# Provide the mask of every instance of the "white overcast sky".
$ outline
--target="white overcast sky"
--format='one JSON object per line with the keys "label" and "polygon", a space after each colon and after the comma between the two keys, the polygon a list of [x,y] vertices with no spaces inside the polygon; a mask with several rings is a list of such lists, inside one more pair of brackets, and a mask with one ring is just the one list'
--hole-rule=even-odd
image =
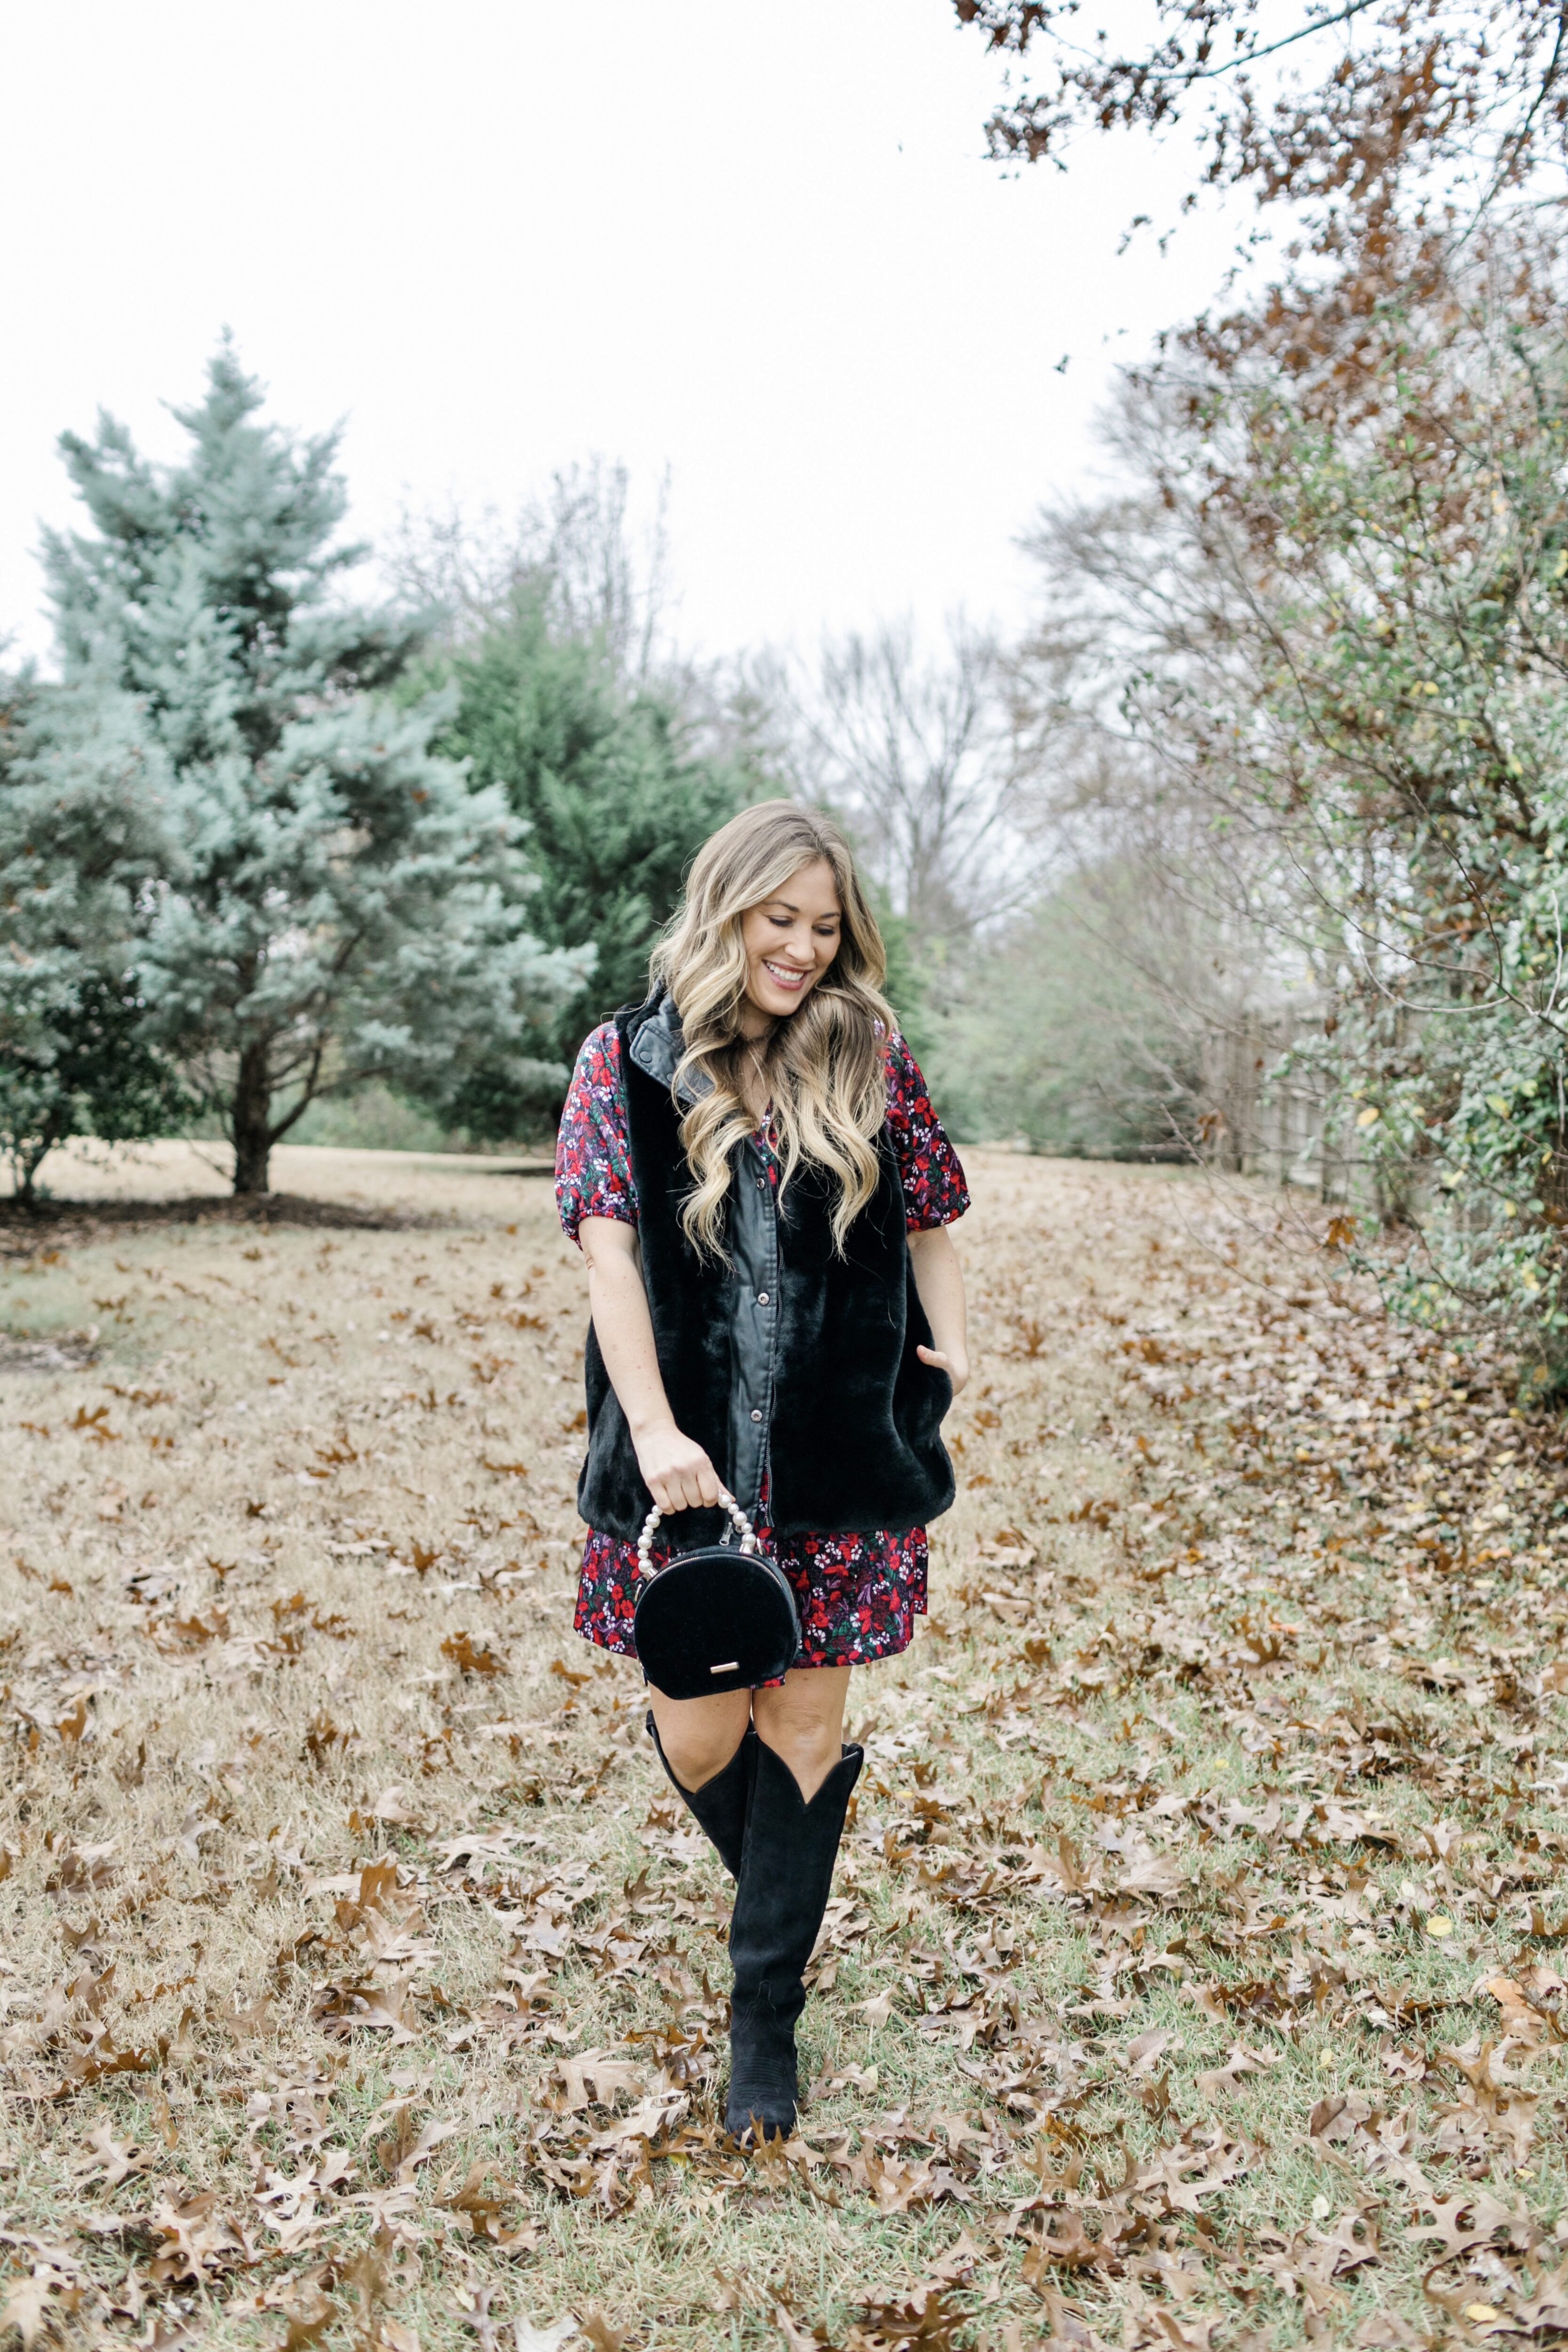
{"label": "white overcast sky", "polygon": [[1147,240],[1116,257],[1133,213],[1172,217],[1189,156],[1126,139],[1087,143],[1070,169],[1006,173],[984,157],[983,121],[1001,86],[999,65],[937,0],[57,0],[0,12],[0,79],[7,93],[0,171],[9,357],[0,382],[0,631],[17,651],[47,652],[36,539],[71,510],[54,438],[109,408],[157,456],[179,445],[162,403],[191,399],[226,323],[284,422],[314,429],[342,418],[355,530],[374,539],[408,502],[517,503],[562,466],[596,453],[625,461],[646,493],[667,468],[681,637],[714,654],[911,610],[930,627],[952,605],[1016,624],[1030,590],[1014,540],[1043,497],[1080,484],[1096,463],[1090,425],[1114,362],[1205,301],[1219,283],[1239,215],[1186,226],[1163,261]]}

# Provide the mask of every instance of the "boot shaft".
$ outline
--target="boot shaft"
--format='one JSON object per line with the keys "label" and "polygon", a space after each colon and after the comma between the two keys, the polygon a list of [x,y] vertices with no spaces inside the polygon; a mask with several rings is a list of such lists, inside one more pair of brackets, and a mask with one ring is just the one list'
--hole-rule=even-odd
{"label": "boot shaft", "polygon": [[710,1842],[731,1877],[739,1880],[759,1741],[754,1731],[749,1727],[730,1763],[693,1792],[679,1782],[664,1753],[651,1709],[644,1719],[663,1769],[673,1788]]}
{"label": "boot shaft", "polygon": [[800,1979],[822,1925],[847,1807],[863,1762],[863,1750],[846,1747],[840,1760],[808,1803],[788,1766],[763,1742],[759,1743],[730,1940],[737,2006],[765,1998],[780,2016],[797,2016],[805,1998]]}

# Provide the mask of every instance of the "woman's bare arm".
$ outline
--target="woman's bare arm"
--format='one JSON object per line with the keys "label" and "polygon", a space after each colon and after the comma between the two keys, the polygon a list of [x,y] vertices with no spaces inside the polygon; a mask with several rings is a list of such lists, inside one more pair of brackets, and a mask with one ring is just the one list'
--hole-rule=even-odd
{"label": "woman's bare arm", "polygon": [[956,1395],[965,1386],[969,1375],[964,1286],[961,1265],[949,1231],[945,1226],[910,1232],[908,1241],[918,1294],[931,1328],[933,1348],[918,1347],[921,1360],[947,1371]]}
{"label": "woman's bare arm", "polygon": [[595,1329],[612,1386],[626,1415],[642,1476],[661,1512],[716,1505],[721,1484],[706,1452],[679,1429],[668,1403],[659,1370],[650,1314],[637,1259],[636,1229],[617,1220],[587,1217],[581,1222],[578,1237],[588,1266],[590,1300]]}

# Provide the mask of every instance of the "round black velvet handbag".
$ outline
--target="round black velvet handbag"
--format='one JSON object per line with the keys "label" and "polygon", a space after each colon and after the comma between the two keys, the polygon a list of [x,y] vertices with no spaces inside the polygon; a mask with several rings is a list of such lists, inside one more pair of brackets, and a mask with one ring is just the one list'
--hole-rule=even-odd
{"label": "round black velvet handbag", "polygon": [[676,1555],[658,1571],[651,1567],[651,1538],[663,1516],[657,1507],[648,1513],[638,1539],[638,1574],[643,1580],[635,1609],[634,1639],[646,1680],[666,1696],[681,1700],[755,1686],[780,1678],[793,1664],[800,1645],[799,1620],[793,1590],[779,1566],[762,1553],[753,1528],[732,1496],[721,1490],[721,1502],[741,1539]]}

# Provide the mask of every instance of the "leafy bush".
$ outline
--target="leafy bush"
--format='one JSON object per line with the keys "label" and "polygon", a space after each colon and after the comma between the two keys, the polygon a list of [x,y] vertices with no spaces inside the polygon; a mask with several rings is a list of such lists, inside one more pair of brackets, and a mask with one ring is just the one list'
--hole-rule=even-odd
{"label": "leafy bush", "polygon": [[1310,1058],[1328,1100],[1331,1150],[1361,1160],[1384,1216],[1416,1230],[1393,1286],[1405,1311],[1451,1327],[1479,1319],[1503,1330],[1534,1361],[1537,1390],[1568,1378],[1568,345],[1552,256],[1502,232],[1456,277],[1431,248],[1386,255],[1384,277],[1303,290],[1192,336],[1133,397],[1144,495],[1074,525],[1075,559],[1087,587],[1078,626],[1120,668],[1120,719],[1164,795],[1183,889],[1211,919],[1265,921],[1329,1003]]}

